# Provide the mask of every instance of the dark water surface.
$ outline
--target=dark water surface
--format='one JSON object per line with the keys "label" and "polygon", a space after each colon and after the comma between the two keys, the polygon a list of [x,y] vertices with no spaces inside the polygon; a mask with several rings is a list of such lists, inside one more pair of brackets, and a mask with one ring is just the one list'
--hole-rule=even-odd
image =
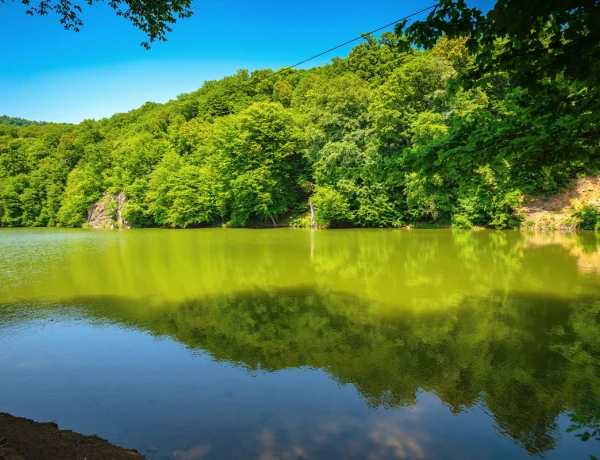
{"label": "dark water surface", "polygon": [[586,459],[599,450],[600,442],[582,442],[564,429],[570,424],[566,414],[577,405],[600,396],[600,242],[594,233],[535,235],[513,232],[454,232],[446,230],[370,231],[234,230],[230,229],[101,231],[79,230],[0,230],[0,411],[40,421],[56,421],[62,429],[98,435],[118,445],[134,448],[154,459],[353,459],[496,459],[513,458]]}

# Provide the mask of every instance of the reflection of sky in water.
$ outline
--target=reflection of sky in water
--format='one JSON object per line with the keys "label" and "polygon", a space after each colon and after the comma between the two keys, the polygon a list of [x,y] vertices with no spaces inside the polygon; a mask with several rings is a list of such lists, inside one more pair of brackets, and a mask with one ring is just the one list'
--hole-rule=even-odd
{"label": "reflection of sky in water", "polygon": [[[93,326],[80,319],[54,316],[21,324],[20,334],[0,334],[0,361],[2,368],[0,387],[0,410],[42,421],[57,421],[61,428],[99,435],[117,444],[137,449],[153,458],[201,459],[206,458],[306,459],[329,458],[407,459],[528,458],[529,454],[506,437],[500,436],[491,418],[477,405],[456,415],[432,393],[418,392],[416,406],[393,409],[369,408],[351,384],[341,385],[321,369],[295,368],[274,372],[252,371],[215,360],[200,351],[192,352],[181,344],[127,328],[112,326]],[[589,449],[573,437],[567,436],[559,441],[556,449],[547,454],[547,458],[577,458],[570,455],[585,455]]]}

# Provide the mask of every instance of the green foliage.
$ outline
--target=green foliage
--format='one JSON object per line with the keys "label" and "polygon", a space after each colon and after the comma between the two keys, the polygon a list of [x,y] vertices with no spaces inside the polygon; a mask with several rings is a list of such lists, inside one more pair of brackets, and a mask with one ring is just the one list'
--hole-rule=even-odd
{"label": "green foliage", "polygon": [[443,179],[439,174],[435,174],[428,176],[416,172],[408,173],[405,179],[405,190],[409,214],[412,216],[412,220],[447,220],[451,212],[451,203],[454,199],[451,189],[445,187]]}
{"label": "green foliage", "polygon": [[363,35],[365,41],[354,48],[345,59],[333,58],[333,67],[337,73],[351,73],[370,83],[374,87],[382,84],[390,75],[393,71],[401,65],[410,54],[411,50],[407,53],[398,53],[399,45],[402,40],[397,37],[392,32],[383,32],[379,39],[369,35]]}
{"label": "green foliage", "polygon": [[364,185],[361,187],[356,186],[356,199],[358,206],[356,213],[355,223],[364,227],[397,227],[402,225],[404,215],[402,211],[399,207],[400,203],[394,202],[390,197],[388,192],[382,184],[373,184],[371,185]]}
{"label": "green foliage", "polygon": [[102,190],[101,186],[97,181],[95,176],[88,169],[76,167],[69,175],[65,190],[65,197],[57,215],[57,220],[62,226],[73,227],[81,227],[87,218],[87,209],[96,201],[100,198]]}
{"label": "green foliage", "polygon": [[[574,412],[569,414],[571,425],[567,428],[566,432],[574,432],[579,431],[581,432],[575,435],[583,441],[593,440],[600,441],[600,403],[596,401],[591,401],[589,403],[577,406]],[[595,456],[590,454],[590,460],[598,460]]]}
{"label": "green foliage", "polygon": [[411,123],[410,130],[412,133],[412,142],[413,142],[419,145],[423,145],[431,143],[444,135],[448,133],[448,128],[444,121],[444,117],[439,113],[431,111],[418,113],[415,120]]}
{"label": "green foliage", "polygon": [[217,150],[214,160],[228,191],[225,200],[224,216],[228,214],[232,225],[243,226],[252,216],[265,220],[269,218],[274,221],[294,207],[302,195],[301,186],[305,172],[305,166],[301,148],[301,139],[298,121],[292,112],[288,112],[279,103],[261,102],[255,104],[223,123],[216,125],[217,130],[213,134]]}
{"label": "green foliage", "polygon": [[498,0],[486,15],[476,8],[469,8],[464,0],[440,0],[425,21],[416,21],[407,28],[405,22],[398,25],[396,33],[405,33],[409,42],[432,49],[443,36],[454,39],[467,36],[466,46],[475,56],[475,64],[468,74],[467,84],[472,84],[481,81],[487,82],[491,73],[502,71],[512,73],[514,84],[535,89],[546,78],[554,79],[563,74],[567,78],[581,83],[596,91],[599,86],[600,70],[598,56],[600,49],[600,5],[599,1],[579,0],[570,1],[556,0]]}
{"label": "green foliage", "polygon": [[318,224],[325,227],[346,226],[352,219],[353,215],[348,202],[344,195],[330,187],[324,186],[317,186],[312,199],[315,211],[315,219]]}
{"label": "green foliage", "polygon": [[464,229],[471,229],[473,228],[473,224],[470,218],[470,216],[463,214],[454,214],[452,217],[452,226],[453,228]]}
{"label": "green foliage", "polygon": [[[395,227],[400,225],[515,228],[521,223],[519,211],[522,194],[549,195],[564,190],[577,176],[597,174],[600,169],[600,113],[590,101],[595,91],[560,75],[537,83],[535,92],[513,85],[515,72],[489,73],[489,85],[485,88],[462,89],[478,63],[467,38],[444,37],[429,51],[406,48],[406,39],[387,33],[378,38],[368,36],[344,59],[335,58],[332,64],[309,70],[238,72],[164,104],[148,103],[133,111],[98,121],[88,120],[76,125],[14,123],[0,123],[0,226],[83,225],[89,209],[105,192],[115,196],[123,191],[128,200],[124,216],[132,225],[160,227],[282,225],[307,212],[309,200],[314,202],[319,226]],[[504,42],[497,42],[494,49],[500,53]]]}
{"label": "green foliage", "polygon": [[[193,165],[186,165],[176,153],[172,152],[165,155],[161,163],[151,174],[145,198],[148,211],[158,225],[183,228],[212,222],[218,214],[214,200],[214,176],[209,167],[200,167]],[[141,216],[131,216],[135,218],[141,219]]]}
{"label": "green foliage", "polygon": [[284,80],[279,80],[274,84],[273,89],[273,99],[275,102],[279,102],[286,108],[290,107],[293,95],[293,89],[291,85],[288,81]]}
{"label": "green foliage", "polygon": [[578,227],[584,230],[595,230],[599,228],[600,222],[600,213],[597,207],[590,204],[591,205],[586,205],[581,208],[573,213],[572,217],[576,218]]}
{"label": "green foliage", "polygon": [[442,113],[448,109],[448,102],[445,87],[447,81],[453,71],[449,63],[442,59],[437,59],[420,52],[392,73],[385,83],[375,91],[373,103],[370,108],[374,124],[376,145],[381,155],[392,156],[401,153],[404,148],[411,145],[411,140],[413,135],[412,128],[422,112]]}
{"label": "green foliage", "polygon": [[[131,21],[134,26],[138,28],[148,36],[148,41],[141,44],[147,49],[151,48],[149,44],[157,40],[166,42],[166,33],[171,32],[170,24],[176,23],[177,19],[188,18],[193,14],[191,7],[192,0],[171,0],[167,2],[162,0],[111,0],[107,3],[115,12],[119,16],[123,17]],[[27,9],[26,14],[44,16],[52,12],[59,16],[61,25],[67,30],[79,31],[83,24],[79,16],[82,12],[82,8],[78,5],[65,0],[42,0],[38,1],[20,0]],[[99,0],[86,0],[87,5],[91,5]],[[5,0],[0,0],[2,4]]]}
{"label": "green foliage", "polygon": [[10,117],[6,115],[0,115],[0,125],[4,124],[4,125],[27,126],[32,125],[36,125],[43,126],[47,124],[46,122],[38,122],[16,117]]}

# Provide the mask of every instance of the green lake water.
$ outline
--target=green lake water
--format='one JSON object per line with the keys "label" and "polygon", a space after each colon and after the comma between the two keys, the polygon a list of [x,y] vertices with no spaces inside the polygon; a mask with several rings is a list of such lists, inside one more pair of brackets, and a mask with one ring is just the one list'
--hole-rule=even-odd
{"label": "green lake water", "polygon": [[61,428],[100,436],[116,444],[135,449],[153,459],[502,459],[509,458],[588,459],[590,454],[600,455],[600,442],[583,442],[566,430],[571,409],[591,399],[600,399],[600,240],[594,232],[571,235],[490,231],[460,232],[445,230],[244,230],[230,229],[105,231],[46,229],[1,229],[0,234],[0,411],[40,421],[56,421]]}

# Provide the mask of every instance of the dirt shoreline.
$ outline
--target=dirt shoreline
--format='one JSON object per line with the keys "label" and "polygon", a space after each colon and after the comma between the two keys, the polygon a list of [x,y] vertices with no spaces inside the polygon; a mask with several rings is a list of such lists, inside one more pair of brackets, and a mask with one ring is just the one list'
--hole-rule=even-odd
{"label": "dirt shoreline", "polygon": [[67,430],[62,430],[54,423],[40,423],[26,418],[16,417],[6,413],[0,413],[0,460],[102,460],[106,459],[125,460],[145,459],[145,457],[136,451],[122,448],[111,444],[107,441],[96,436],[87,436]]}

